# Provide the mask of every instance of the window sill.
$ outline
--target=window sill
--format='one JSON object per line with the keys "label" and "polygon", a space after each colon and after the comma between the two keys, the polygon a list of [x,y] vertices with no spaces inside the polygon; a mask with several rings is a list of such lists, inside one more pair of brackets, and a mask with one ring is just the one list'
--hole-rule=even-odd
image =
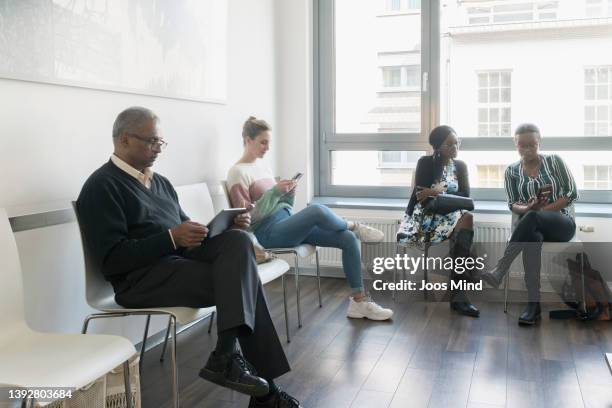
{"label": "window sill", "polygon": [[[405,210],[408,200],[404,199],[370,198],[346,197],[325,197],[319,196],[313,198],[310,203],[322,204],[332,208],[360,209],[401,211]],[[576,203],[576,215],[580,217],[591,217],[612,218],[612,210],[609,204],[583,203]],[[479,214],[510,214],[506,201],[476,200],[474,213]]]}

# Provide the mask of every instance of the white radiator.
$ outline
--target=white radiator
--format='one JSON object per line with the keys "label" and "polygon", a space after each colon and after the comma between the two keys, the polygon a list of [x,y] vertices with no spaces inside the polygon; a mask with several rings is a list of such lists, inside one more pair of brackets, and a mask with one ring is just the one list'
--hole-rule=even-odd
{"label": "white radiator", "polygon": [[[506,243],[511,233],[510,225],[505,223],[487,222],[476,222],[474,240],[474,246],[477,256],[482,256],[486,250],[486,258],[485,262],[487,269],[493,267],[497,261],[503,254]],[[371,217],[360,219],[348,217],[351,221],[357,221],[378,229],[385,233],[385,244],[362,244],[362,260],[365,265],[369,265],[374,257],[395,257],[396,249],[394,243],[397,230],[401,220],[395,218]],[[560,254],[543,249],[542,258],[542,270],[541,270],[543,290],[550,290],[547,280],[554,277],[556,279],[563,278],[567,273],[567,267],[563,262],[559,262]],[[319,253],[321,266],[341,268],[341,250],[333,248],[320,248]],[[518,256],[511,268],[511,276],[522,283],[523,274],[522,257]],[[478,243],[497,243],[485,247]],[[310,261],[314,267],[315,259],[311,257]],[[552,262],[555,257],[557,262]]]}

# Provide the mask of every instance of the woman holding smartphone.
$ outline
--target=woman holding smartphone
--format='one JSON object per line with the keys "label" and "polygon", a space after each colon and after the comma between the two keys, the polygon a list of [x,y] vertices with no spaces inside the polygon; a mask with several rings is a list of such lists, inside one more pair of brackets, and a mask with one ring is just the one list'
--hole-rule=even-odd
{"label": "woman holding smartphone", "polygon": [[541,134],[537,126],[530,124],[523,124],[516,129],[514,138],[520,160],[507,168],[505,172],[505,187],[510,210],[520,216],[503,256],[494,269],[482,275],[482,279],[495,288],[499,286],[516,256],[522,252],[526,286],[528,293],[528,303],[517,322],[522,325],[533,325],[541,318],[540,297],[540,284],[541,250],[542,242],[567,242],[574,236],[576,227],[571,208],[578,195],[574,178],[563,160],[557,154],[545,155],[539,153]]}
{"label": "woman holding smartphone", "polygon": [[[416,165],[415,185],[402,222],[397,233],[397,241],[401,243],[423,243],[425,236],[429,233],[429,242],[438,243],[447,240],[451,241],[450,255],[454,258],[470,257],[473,237],[473,216],[469,211],[460,209],[444,214],[432,214],[426,211],[424,207],[426,200],[441,194],[447,194],[469,197],[470,191],[467,166],[463,161],[457,159],[459,144],[456,132],[449,126],[442,125],[433,129],[429,136],[429,142],[433,149],[433,154],[421,157]],[[461,314],[478,318],[480,312],[470,301],[464,290],[455,289],[451,292],[450,305],[451,309]],[[464,279],[462,273],[456,273],[452,271],[451,280],[458,281]]]}
{"label": "woman holding smartphone", "polygon": [[251,217],[251,229],[261,245],[267,248],[290,248],[305,243],[323,247],[341,248],[343,269],[352,291],[349,301],[347,316],[353,318],[366,318],[374,320],[386,320],[392,317],[393,311],[379,306],[365,293],[361,269],[360,240],[364,242],[381,242],[385,235],[380,231],[359,223],[344,220],[335,214],[326,206],[313,204],[294,214],[293,210],[294,196],[299,173],[292,179],[281,180],[276,182],[271,172],[258,162],[269,149],[272,128],[264,121],[251,116],[243,125],[242,134],[244,149],[241,159],[229,170],[227,182],[232,207],[246,207],[255,204]]}

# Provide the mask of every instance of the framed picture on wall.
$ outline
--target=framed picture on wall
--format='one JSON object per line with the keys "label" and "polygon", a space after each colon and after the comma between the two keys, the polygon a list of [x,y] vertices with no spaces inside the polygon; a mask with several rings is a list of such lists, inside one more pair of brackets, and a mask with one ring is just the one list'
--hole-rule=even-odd
{"label": "framed picture on wall", "polygon": [[218,103],[226,102],[227,74],[227,0],[42,0],[38,1],[0,1],[0,77],[5,78],[191,100]]}

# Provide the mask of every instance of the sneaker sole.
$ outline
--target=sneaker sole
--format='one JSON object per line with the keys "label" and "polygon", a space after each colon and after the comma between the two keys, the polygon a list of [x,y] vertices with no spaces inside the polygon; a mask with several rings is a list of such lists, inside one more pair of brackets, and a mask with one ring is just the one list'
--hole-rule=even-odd
{"label": "sneaker sole", "polygon": [[366,319],[376,321],[382,321],[389,320],[393,317],[391,316],[390,316],[386,318],[374,318],[368,317],[364,315],[360,314],[349,313],[347,316],[348,318],[359,319]]}
{"label": "sneaker sole", "polygon": [[253,397],[262,397],[268,394],[269,390],[268,386],[265,387],[253,385],[247,385],[230,381],[229,381],[223,377],[223,374],[216,372],[204,368],[200,370],[199,375],[201,378],[219,385]]}

